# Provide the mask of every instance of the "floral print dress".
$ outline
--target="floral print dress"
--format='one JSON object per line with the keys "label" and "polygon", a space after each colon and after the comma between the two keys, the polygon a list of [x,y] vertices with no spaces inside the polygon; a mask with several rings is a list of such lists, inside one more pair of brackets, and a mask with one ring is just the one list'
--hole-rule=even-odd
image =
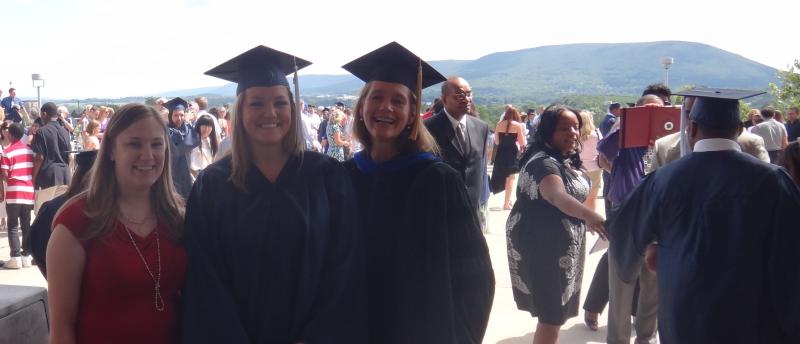
{"label": "floral print dress", "polygon": [[521,170],[518,181],[517,200],[507,221],[507,243],[509,264],[514,297],[519,309],[528,311],[542,322],[553,325],[562,325],[568,319],[577,315],[585,254],[585,224],[581,220],[567,215],[542,198],[539,189],[539,184],[547,175],[559,175],[563,180],[567,193],[582,203],[590,190],[590,182],[585,173],[571,168],[566,162],[560,161],[544,152],[538,152],[531,157]]}
{"label": "floral print dress", "polygon": [[340,137],[342,140],[344,135],[341,125],[329,122],[329,125],[327,131],[327,136],[329,148],[328,147],[327,155],[332,157],[341,162],[345,161],[344,147],[336,144],[334,137],[334,133],[339,133]]}

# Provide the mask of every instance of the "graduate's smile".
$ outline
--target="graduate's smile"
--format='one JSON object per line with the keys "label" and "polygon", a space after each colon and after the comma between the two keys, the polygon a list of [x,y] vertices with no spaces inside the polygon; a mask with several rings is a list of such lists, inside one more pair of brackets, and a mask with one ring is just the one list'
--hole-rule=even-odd
{"label": "graduate's smile", "polygon": [[393,125],[396,121],[396,119],[391,116],[379,115],[377,115],[373,117],[373,121],[377,124],[384,124]]}
{"label": "graduate's smile", "polygon": [[281,123],[276,121],[274,122],[270,122],[257,124],[257,127],[261,129],[270,129],[277,128],[282,125],[281,124]]}
{"label": "graduate's smile", "polygon": [[292,116],[292,107],[290,101],[288,89],[285,86],[279,85],[278,86],[262,87],[251,87],[245,90],[244,98],[241,104],[244,110],[242,118],[245,130],[251,143],[274,145],[275,144],[281,144],[286,135],[290,131]]}
{"label": "graduate's smile", "polygon": [[410,117],[411,105],[410,107],[411,94],[410,90],[402,84],[379,81],[374,81],[369,84],[369,91],[367,92],[366,99],[362,113],[362,119],[371,137],[375,141],[392,141],[398,138],[410,121]]}

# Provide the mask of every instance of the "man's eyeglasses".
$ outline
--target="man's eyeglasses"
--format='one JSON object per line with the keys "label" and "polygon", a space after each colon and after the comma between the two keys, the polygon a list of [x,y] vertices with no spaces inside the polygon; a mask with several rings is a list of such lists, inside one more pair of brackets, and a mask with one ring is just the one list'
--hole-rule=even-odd
{"label": "man's eyeglasses", "polygon": [[452,95],[458,100],[463,101],[467,99],[467,98],[472,99],[473,95],[473,93],[471,92],[457,92]]}

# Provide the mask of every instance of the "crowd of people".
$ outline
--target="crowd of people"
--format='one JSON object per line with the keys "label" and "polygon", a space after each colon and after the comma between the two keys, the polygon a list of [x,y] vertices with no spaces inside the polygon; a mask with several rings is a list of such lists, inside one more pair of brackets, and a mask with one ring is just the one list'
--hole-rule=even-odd
{"label": "crowd of people", "polygon": [[[518,308],[538,319],[532,343],[557,343],[562,324],[579,313],[588,230],[610,246],[598,265],[583,306],[586,326],[597,331],[597,317],[608,304],[608,343],[629,343],[633,325],[638,342],[691,343],[800,342],[795,250],[790,247],[797,239],[790,216],[800,210],[800,153],[797,108],[791,108],[784,126],[772,108],[761,109],[750,130],[739,119],[738,100],[750,94],[692,90],[681,93],[682,128],[644,147],[621,147],[619,137],[626,128],[618,118],[623,106],[613,102],[597,128],[591,112],[557,104],[524,113],[509,105],[493,131],[476,115],[471,85],[462,76],[446,77],[395,41],[342,66],[365,83],[353,106],[316,107],[296,102],[286,76],[310,65],[309,61],[260,45],[205,73],[237,84],[235,104],[210,108],[207,99],[159,99],[156,106],[130,103],[119,108],[87,106],[73,128],[65,109],[48,102],[40,107],[40,119],[31,120],[13,94],[1,101],[4,109],[2,170],[11,255],[6,268],[24,268],[36,263],[48,281],[50,343],[482,343],[495,293],[494,271],[484,236],[488,194],[505,192],[507,251],[513,296]],[[665,85],[649,85],[634,107],[672,107],[673,94]],[[430,108],[422,109],[421,90],[441,83],[441,94]],[[746,321],[751,327],[730,332],[735,321]],[[605,212],[598,211],[597,200],[602,187]],[[518,174],[515,203],[511,202],[512,187]]]}

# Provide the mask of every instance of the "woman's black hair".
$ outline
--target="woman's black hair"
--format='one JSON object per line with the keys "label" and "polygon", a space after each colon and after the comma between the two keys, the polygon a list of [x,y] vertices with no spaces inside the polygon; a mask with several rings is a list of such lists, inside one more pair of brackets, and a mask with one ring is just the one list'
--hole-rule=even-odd
{"label": "woman's black hair", "polygon": [[[208,115],[202,115],[196,120],[195,124],[194,129],[197,133],[199,138],[200,134],[200,126],[209,126],[212,130],[209,136],[210,141],[211,145],[212,155],[216,155],[218,149],[218,145],[216,129],[212,118]],[[202,143],[199,148],[202,150]]]}
{"label": "woman's black hair", "polygon": [[15,141],[19,140],[23,137],[24,133],[24,128],[22,124],[18,123],[13,123],[8,126],[8,132],[10,137],[10,141]]}
{"label": "woman's black hair", "polygon": [[[10,124],[8,121],[3,121],[3,122],[0,126],[0,140],[5,139],[7,139],[6,134],[3,133],[3,130],[9,128]],[[9,136],[9,142],[10,140],[10,134]]]}
{"label": "woman's black hair", "polygon": [[551,146],[552,137],[556,130],[559,119],[563,113],[569,111],[575,114],[577,118],[579,126],[578,133],[583,126],[582,120],[578,110],[565,105],[555,104],[547,107],[540,116],[540,121],[538,126],[522,157],[520,159],[520,166],[527,162],[535,153],[542,151],[560,161],[569,163],[573,168],[578,169],[582,167],[580,156],[582,145],[579,140],[578,148],[565,156],[559,151]]}

